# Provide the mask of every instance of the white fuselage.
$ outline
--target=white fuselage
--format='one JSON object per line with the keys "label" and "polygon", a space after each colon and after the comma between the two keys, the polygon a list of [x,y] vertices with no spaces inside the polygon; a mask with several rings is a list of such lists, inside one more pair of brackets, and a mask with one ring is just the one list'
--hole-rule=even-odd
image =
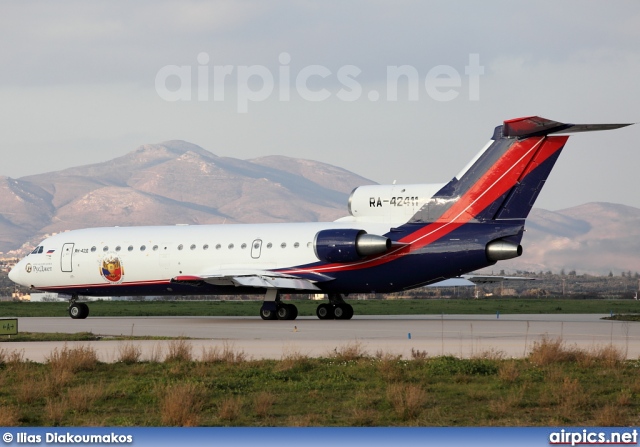
{"label": "white fuselage", "polygon": [[[168,281],[172,278],[182,275],[204,275],[229,271],[262,271],[286,268],[318,262],[313,245],[314,237],[318,231],[330,228],[352,228],[355,222],[335,222],[331,223],[296,223],[130,227],[93,228],[60,233],[45,240],[40,244],[42,253],[32,253],[19,262],[11,273],[11,280],[35,289],[55,290],[64,286],[94,286],[116,284],[142,285]],[[389,224],[371,223],[364,225],[359,222],[358,227],[375,234],[382,234],[389,231]],[[105,276],[104,268],[113,268],[109,263],[109,258],[118,260],[117,272]]]}

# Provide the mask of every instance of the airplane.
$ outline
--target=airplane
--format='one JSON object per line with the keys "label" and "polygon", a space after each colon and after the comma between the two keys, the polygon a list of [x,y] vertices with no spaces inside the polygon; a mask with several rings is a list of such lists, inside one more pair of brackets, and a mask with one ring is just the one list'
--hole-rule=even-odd
{"label": "airplane", "polygon": [[349,215],[333,222],[89,228],[59,233],[42,241],[31,253],[17,263],[9,274],[11,280],[30,289],[69,295],[69,317],[82,320],[89,315],[88,305],[79,296],[218,295],[240,294],[264,294],[259,314],[263,320],[294,320],[298,313],[296,306],[281,300],[281,294],[326,294],[329,301],[317,305],[316,314],[319,319],[352,319],[354,309],[343,299],[350,293],[390,293],[438,283],[522,255],[521,241],[527,216],[571,133],[622,128],[631,124],[567,124],[535,116],[507,120],[496,127],[490,140],[470,162],[449,182],[440,184],[368,185],[355,188],[348,199]]}

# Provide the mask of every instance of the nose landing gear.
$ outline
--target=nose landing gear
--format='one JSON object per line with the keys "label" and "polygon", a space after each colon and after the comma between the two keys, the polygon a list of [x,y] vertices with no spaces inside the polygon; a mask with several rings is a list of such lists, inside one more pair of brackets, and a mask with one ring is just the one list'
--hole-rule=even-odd
{"label": "nose landing gear", "polygon": [[69,302],[68,313],[72,319],[86,319],[89,314],[89,306],[85,303],[81,303],[77,302],[78,296],[73,294]]}

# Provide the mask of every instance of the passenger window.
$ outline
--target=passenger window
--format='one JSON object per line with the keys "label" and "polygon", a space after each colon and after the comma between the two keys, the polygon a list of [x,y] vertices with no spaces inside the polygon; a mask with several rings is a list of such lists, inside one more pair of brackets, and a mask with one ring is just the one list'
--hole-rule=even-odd
{"label": "passenger window", "polygon": [[210,245],[206,244],[203,246],[203,250],[208,250],[209,246]]}
{"label": "passenger window", "polygon": [[217,244],[215,247],[217,251],[218,250],[221,248],[221,244]]}
{"label": "passenger window", "polygon": [[115,250],[117,252],[119,252],[121,249],[120,245],[119,247],[118,245]]}
{"label": "passenger window", "polygon": [[158,249],[158,245],[154,245],[153,247],[153,251],[157,251]]}
{"label": "passenger window", "polygon": [[140,251],[144,251],[146,250],[146,246],[144,245],[143,244],[140,248]]}
{"label": "passenger window", "polygon": [[272,243],[269,242],[267,245],[267,247],[268,249],[272,248]]}
{"label": "passenger window", "polygon": [[233,249],[234,248],[234,244],[232,243],[228,245],[229,250],[230,249]]}
{"label": "passenger window", "polygon": [[128,251],[131,251],[135,248],[131,245],[129,246],[128,247]]}
{"label": "passenger window", "polygon": [[301,245],[297,242],[294,243],[294,248],[299,248],[299,245]]}
{"label": "passenger window", "polygon": [[241,245],[241,249],[246,249],[247,245],[248,244],[244,243]]}
{"label": "passenger window", "polygon": [[109,249],[109,247],[108,246],[104,246],[103,248],[103,252],[107,252]]}
{"label": "passenger window", "polygon": [[182,250],[183,248],[183,244],[181,244],[178,246],[178,250]]}
{"label": "passenger window", "polygon": [[195,244],[192,244],[190,247],[191,250],[195,250],[196,246]]}
{"label": "passenger window", "polygon": [[282,249],[286,248],[287,245],[284,241],[281,245],[281,248],[284,248]]}
{"label": "passenger window", "polygon": [[94,246],[91,248],[91,252],[95,252],[97,248],[95,247],[97,246]]}

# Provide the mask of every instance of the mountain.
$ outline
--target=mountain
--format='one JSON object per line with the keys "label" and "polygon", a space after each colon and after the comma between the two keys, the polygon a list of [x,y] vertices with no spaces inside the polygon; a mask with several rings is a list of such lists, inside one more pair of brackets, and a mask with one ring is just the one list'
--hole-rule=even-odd
{"label": "mountain", "polygon": [[[106,162],[14,179],[0,176],[0,251],[18,256],[37,244],[46,234],[84,227],[138,225],[320,221],[329,221],[347,215],[347,199],[353,188],[373,182],[343,169],[319,162],[279,156],[270,156],[247,160],[218,156],[196,145],[183,141],[169,141],[144,145],[125,155]],[[533,209],[526,226],[527,231],[523,239],[524,255],[516,259],[499,263],[495,268],[507,271],[576,271],[580,273],[640,272],[640,209],[609,203],[589,203],[560,211]]]}
{"label": "mountain", "polygon": [[36,244],[46,234],[85,227],[139,225],[228,223],[247,222],[331,221],[345,215],[348,196],[355,186],[374,183],[343,169],[315,161],[276,156],[247,160],[218,156],[196,145],[183,141],[169,141],[161,143],[144,145],[125,155],[110,161],[15,179],[0,176],[0,252],[14,252],[24,245],[23,251]]}

